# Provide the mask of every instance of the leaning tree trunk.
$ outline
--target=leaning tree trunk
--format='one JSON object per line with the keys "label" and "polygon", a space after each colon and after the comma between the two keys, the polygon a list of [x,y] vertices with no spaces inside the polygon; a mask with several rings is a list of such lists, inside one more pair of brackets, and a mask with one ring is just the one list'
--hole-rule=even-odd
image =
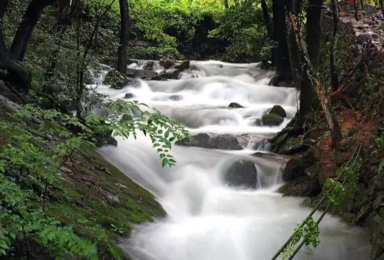
{"label": "leaning tree trunk", "polygon": [[32,0],[27,9],[18,28],[10,50],[16,56],[19,61],[23,61],[28,43],[32,33],[45,7],[57,1],[58,0]]}
{"label": "leaning tree trunk", "polygon": [[295,16],[290,12],[288,13],[292,28],[295,33],[295,37],[300,58],[303,63],[303,67],[302,69],[303,73],[308,79],[312,88],[313,88],[318,97],[320,101],[321,106],[324,112],[331,134],[333,146],[336,148],[341,140],[342,136],[340,128],[337,120],[334,113],[331,103],[324,86],[320,82],[317,78],[312,65],[310,59],[307,49],[306,44],[303,39],[300,31],[297,25],[297,21]]}
{"label": "leaning tree trunk", "polygon": [[275,59],[276,67],[276,76],[271,80],[271,84],[276,84],[279,80],[291,79],[292,76],[290,63],[288,46],[286,36],[286,25],[285,18],[286,20],[285,10],[285,6],[284,1],[280,0],[273,0],[273,39],[278,45],[274,50]]}
{"label": "leaning tree trunk", "polygon": [[4,37],[2,29],[3,18],[10,0],[1,0],[0,3],[0,68],[4,69],[8,71],[8,75],[7,80],[14,84],[17,90],[22,93],[26,94],[28,93],[28,89],[30,85],[30,79],[29,75],[27,71],[21,62],[17,60],[15,56],[9,51],[5,43]]}
{"label": "leaning tree trunk", "polygon": [[127,66],[127,52],[128,48],[129,32],[129,24],[130,20],[129,13],[129,5],[128,0],[119,0],[120,8],[121,23],[120,36],[120,43],[118,48],[117,57],[118,55],[117,65],[117,69],[120,73],[125,74],[126,74]]}

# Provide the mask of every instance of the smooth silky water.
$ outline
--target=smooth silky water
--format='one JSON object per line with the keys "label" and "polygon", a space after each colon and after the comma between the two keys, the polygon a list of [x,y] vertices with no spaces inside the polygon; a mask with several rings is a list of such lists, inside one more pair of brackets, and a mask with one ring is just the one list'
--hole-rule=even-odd
{"label": "smooth silky water", "polygon": [[[161,167],[161,162],[149,139],[140,134],[137,139],[124,140],[118,137],[118,147],[102,147],[99,152],[132,179],[152,193],[167,212],[167,216],[152,223],[135,226],[130,239],[122,240],[120,245],[134,260],[269,260],[293,232],[294,228],[307,216],[311,209],[301,206],[303,199],[284,197],[274,191],[282,184],[280,173],[285,160],[278,157],[261,158],[252,156],[254,145],[245,143],[242,151],[226,151],[174,146],[171,152],[177,162],[177,166],[170,169]],[[134,86],[128,86],[120,90],[111,89],[106,86],[99,85],[96,91],[108,95],[111,99],[124,98],[126,93],[133,93],[135,100],[145,103],[184,125],[192,134],[203,133],[246,135],[256,136],[257,140],[266,139],[283,128],[293,117],[298,108],[296,89],[266,86],[273,73],[258,69],[258,64],[232,64],[214,61],[191,62],[191,69],[183,73],[180,80],[166,81],[141,81]],[[320,224],[321,243],[318,248],[311,250],[303,248],[295,259],[334,260],[369,260],[370,245],[368,237],[362,229],[345,224],[337,218],[327,215]],[[246,190],[230,187],[222,180],[225,170],[235,161],[241,159],[254,160],[258,174],[258,190]],[[287,118],[280,127],[265,127],[255,126],[254,121],[261,117],[266,110],[277,104],[282,105],[287,112]],[[227,108],[230,102],[236,102],[246,107],[235,109]],[[143,66],[130,66],[139,69]],[[156,69],[161,69],[156,63]]]}

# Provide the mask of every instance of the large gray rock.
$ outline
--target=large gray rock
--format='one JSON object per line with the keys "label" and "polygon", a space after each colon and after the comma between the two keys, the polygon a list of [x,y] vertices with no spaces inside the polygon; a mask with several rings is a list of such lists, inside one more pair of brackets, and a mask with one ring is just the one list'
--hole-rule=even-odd
{"label": "large gray rock", "polygon": [[163,68],[164,66],[164,69],[168,69],[174,66],[177,62],[176,60],[168,59],[161,59],[160,58],[159,63]]}
{"label": "large gray rock", "polygon": [[127,68],[127,75],[130,77],[145,79],[150,80],[159,80],[178,79],[181,72],[189,68],[191,62],[187,61],[180,62],[173,60],[159,60],[159,64],[165,68],[165,70],[158,72],[153,71],[154,65],[154,61],[148,61],[142,69],[137,69]]}
{"label": "large gray rock", "polygon": [[159,76],[159,74],[151,70],[145,70],[127,69],[127,75],[130,77],[134,77],[144,79],[151,79],[155,77]]}
{"label": "large gray rock", "polygon": [[175,65],[175,68],[180,72],[182,71],[190,68],[190,61],[188,60],[189,61],[185,61],[177,65]]}
{"label": "large gray rock", "polygon": [[358,33],[357,38],[359,42],[360,43],[362,44],[368,42],[369,40],[373,41],[377,41],[379,38],[378,34],[377,34],[373,32],[364,32],[362,33]]}
{"label": "large gray rock", "polygon": [[187,139],[181,140],[176,142],[177,145],[198,147],[211,149],[232,150],[241,150],[243,149],[238,140],[235,136],[227,134],[223,135],[218,135],[202,133],[197,135],[196,135],[192,141],[190,141]]}
{"label": "large gray rock", "polygon": [[131,78],[130,78],[122,74],[115,70],[110,70],[106,75],[103,84],[112,86],[111,87],[111,88],[118,89],[120,89],[124,87],[124,86],[136,84],[137,81],[135,79]]}
{"label": "large gray rock", "polygon": [[254,162],[246,160],[239,160],[232,164],[225,173],[224,178],[225,181],[228,185],[238,187],[246,188],[251,189],[255,189],[257,185],[257,171]]}

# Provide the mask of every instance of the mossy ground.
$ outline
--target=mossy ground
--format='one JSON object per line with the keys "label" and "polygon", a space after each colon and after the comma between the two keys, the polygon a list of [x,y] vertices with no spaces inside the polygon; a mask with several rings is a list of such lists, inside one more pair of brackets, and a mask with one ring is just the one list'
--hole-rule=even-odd
{"label": "mossy ground", "polygon": [[[100,259],[118,259],[127,258],[115,244],[120,237],[130,236],[132,225],[150,221],[155,217],[164,216],[164,211],[151,194],[132,181],[114,166],[102,158],[93,148],[83,147],[74,152],[62,167],[62,181],[48,188],[48,202],[45,209],[48,216],[56,218],[65,225],[73,227],[75,232],[80,236],[98,243]],[[14,135],[27,134],[33,137],[31,141],[39,148],[48,148],[46,142],[40,142],[41,138],[51,136],[55,129],[64,130],[54,121],[44,122],[50,129],[45,132],[37,131],[36,122],[18,121],[10,110],[0,104],[0,122],[8,126],[0,131],[0,146],[15,142]],[[32,207],[41,208],[42,204],[41,200],[31,200],[27,204]],[[41,249],[36,248],[36,255],[40,255],[39,259],[53,259],[41,254]],[[48,146],[61,141],[55,137]]]}

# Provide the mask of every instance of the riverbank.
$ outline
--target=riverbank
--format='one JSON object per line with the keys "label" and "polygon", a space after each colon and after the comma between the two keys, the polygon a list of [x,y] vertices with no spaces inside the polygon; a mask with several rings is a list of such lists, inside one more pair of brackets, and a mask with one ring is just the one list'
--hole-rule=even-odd
{"label": "riverbank", "polygon": [[[352,3],[340,2],[341,9],[340,30],[337,49],[338,65],[341,85],[340,90],[331,95],[336,115],[343,133],[343,139],[336,153],[331,146],[331,141],[323,113],[319,111],[314,111],[304,130],[298,135],[289,137],[279,134],[279,138],[274,138],[274,151],[278,153],[285,153],[296,149],[293,158],[289,160],[283,174],[283,179],[288,182],[279,190],[286,196],[308,196],[307,205],[315,205],[324,194],[322,188],[327,178],[335,178],[339,169],[345,166],[358,145],[362,144],[361,155],[354,168],[358,175],[356,189],[349,200],[344,201],[340,207],[332,209],[332,213],[340,216],[345,220],[355,225],[365,227],[368,231],[373,245],[371,259],[384,259],[384,245],[382,198],[383,190],[382,186],[383,174],[380,164],[384,157],[383,148],[378,145],[376,139],[383,137],[384,116],[383,93],[383,59],[384,55],[382,47],[383,39],[383,17],[379,10],[368,5],[364,8],[364,12],[360,11],[360,21],[355,21]],[[327,45],[329,34],[332,30],[332,13],[328,10],[323,10],[322,25],[321,55],[322,59],[319,74],[321,82],[329,82],[330,75],[329,66],[329,49]]]}
{"label": "riverbank", "polygon": [[[116,245],[120,237],[130,235],[133,225],[143,223],[165,215],[164,211],[151,194],[132,181],[118,169],[105,160],[92,147],[82,147],[75,150],[61,167],[62,174],[60,183],[47,189],[48,193],[43,197],[48,201],[44,203],[46,216],[59,221],[62,225],[72,227],[75,233],[80,237],[97,243],[100,259],[127,259],[124,253]],[[47,120],[43,123],[50,126],[44,131],[40,131],[42,122],[34,118],[20,120],[14,111],[21,107],[0,95],[0,119],[1,123],[0,140],[0,149],[9,144],[18,144],[17,137],[22,136],[31,136],[31,141],[37,150],[48,150],[63,141],[54,133],[65,131],[70,137],[71,133],[64,129],[54,120]],[[25,240],[20,238],[10,253],[21,256],[27,252],[35,259],[51,259],[56,256],[54,252],[49,252],[35,241],[36,237],[31,234],[25,238],[30,247],[26,247]],[[42,208],[42,187],[36,186],[27,202],[29,208]]]}

